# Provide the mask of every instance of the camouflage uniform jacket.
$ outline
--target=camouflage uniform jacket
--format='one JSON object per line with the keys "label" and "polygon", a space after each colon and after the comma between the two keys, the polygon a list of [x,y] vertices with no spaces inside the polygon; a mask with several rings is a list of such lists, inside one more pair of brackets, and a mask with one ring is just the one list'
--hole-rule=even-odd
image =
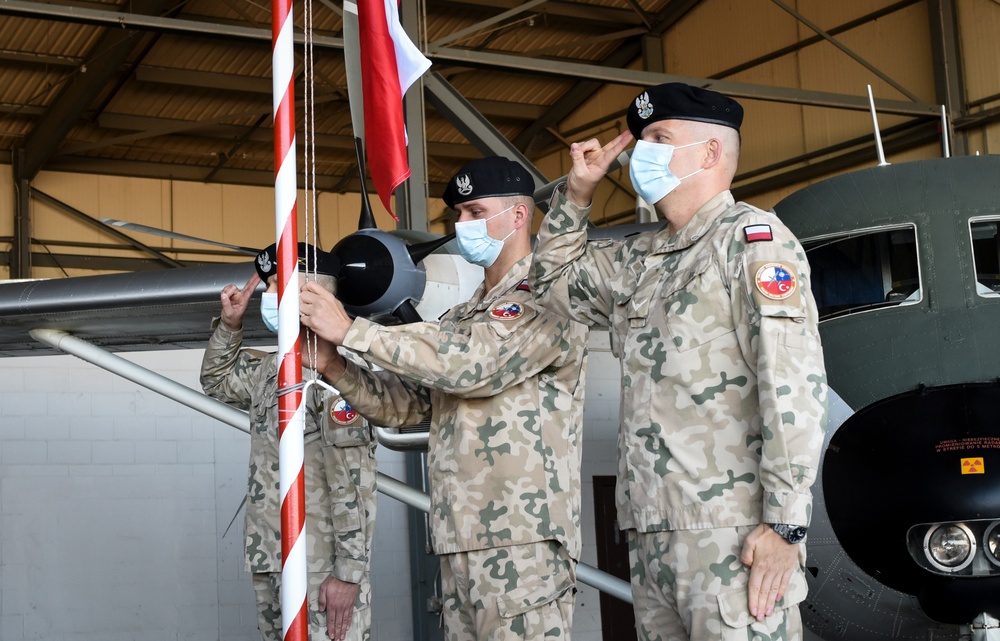
{"label": "camouflage uniform jacket", "polygon": [[728,190],[712,198],[672,237],[666,227],[619,241],[587,242],[585,225],[590,211],[568,202],[559,187],[540,230],[532,273],[532,288],[548,308],[594,326],[610,327],[612,351],[620,359],[623,377],[618,456],[617,504],[621,528],[648,531],[729,527],[763,522],[808,525],[811,515],[811,486],[816,476],[825,423],[827,387],[808,264],[799,242],[775,216],[734,200]]}
{"label": "camouflage uniform jacket", "polygon": [[[307,560],[307,572],[328,572],[345,582],[360,583],[368,567],[374,532],[376,504],[375,487],[376,473],[375,442],[369,424],[337,395],[316,384],[308,390],[304,432],[304,448]],[[242,331],[231,332],[219,323],[205,352],[201,370],[201,383],[207,395],[249,412],[251,433],[245,528],[247,572],[279,572],[281,568],[280,503],[278,461],[277,354],[241,349]]]}
{"label": "camouflage uniform jacket", "polygon": [[434,552],[444,554],[552,540],[560,541],[575,560],[579,558],[581,440],[587,327],[537,308],[525,283],[530,257],[525,257],[488,293],[482,284],[470,301],[445,312],[440,321],[385,328],[362,319],[354,320],[343,346],[387,371],[373,372],[348,361],[346,373],[334,383],[355,408],[374,422],[391,427],[417,424],[430,415],[428,468],[431,500],[431,527]]}

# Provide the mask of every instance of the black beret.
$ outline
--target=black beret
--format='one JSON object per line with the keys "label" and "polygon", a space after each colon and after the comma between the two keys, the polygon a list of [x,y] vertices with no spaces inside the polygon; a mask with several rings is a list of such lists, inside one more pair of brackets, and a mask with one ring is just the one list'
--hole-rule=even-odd
{"label": "black beret", "polygon": [[445,203],[452,209],[458,204],[482,198],[520,195],[533,196],[535,185],[531,174],[518,162],[499,156],[493,156],[470,161],[449,181],[442,197]]}
{"label": "black beret", "polygon": [[627,112],[627,123],[630,131],[636,139],[641,139],[643,129],[651,123],[662,120],[673,119],[696,121],[726,126],[739,130],[743,117],[743,108],[738,102],[719,93],[682,83],[666,83],[644,90],[629,106]]}
{"label": "black beret", "polygon": [[[337,276],[339,272],[339,259],[332,254],[324,251],[304,242],[298,242],[298,263],[300,270],[304,270],[308,261],[310,272],[333,276]],[[272,244],[259,253],[255,261],[255,268],[262,281],[266,282],[269,277],[277,274],[278,268],[276,244]]]}

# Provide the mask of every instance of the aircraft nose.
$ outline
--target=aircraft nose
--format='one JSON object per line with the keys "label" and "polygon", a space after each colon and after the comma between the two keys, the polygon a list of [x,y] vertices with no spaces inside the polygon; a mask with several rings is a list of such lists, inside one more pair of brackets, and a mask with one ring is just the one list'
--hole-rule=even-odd
{"label": "aircraft nose", "polygon": [[831,438],[822,473],[826,505],[832,528],[845,551],[863,571],[894,589],[917,596],[927,615],[944,623],[967,623],[980,613],[1000,611],[1000,558],[989,558],[991,535],[1000,529],[1000,468],[1000,424],[995,420],[1000,401],[1000,386],[992,383],[970,383],[918,389],[878,401],[850,416]]}

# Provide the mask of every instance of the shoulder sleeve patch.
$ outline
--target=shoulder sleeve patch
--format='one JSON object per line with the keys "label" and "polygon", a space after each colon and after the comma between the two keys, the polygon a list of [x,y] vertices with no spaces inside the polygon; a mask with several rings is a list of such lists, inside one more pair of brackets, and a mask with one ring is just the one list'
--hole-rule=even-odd
{"label": "shoulder sleeve patch", "polygon": [[520,318],[524,313],[524,308],[522,304],[514,301],[502,302],[497,304],[489,310],[489,317],[496,320],[510,321]]}
{"label": "shoulder sleeve patch", "polygon": [[750,265],[749,275],[753,277],[753,294],[758,305],[763,306],[779,304],[797,308],[801,304],[797,269],[792,265],[785,262],[755,262]]}
{"label": "shoulder sleeve patch", "polygon": [[773,237],[770,225],[765,224],[746,225],[743,229],[746,242],[750,243],[752,242],[769,241],[773,240]]}

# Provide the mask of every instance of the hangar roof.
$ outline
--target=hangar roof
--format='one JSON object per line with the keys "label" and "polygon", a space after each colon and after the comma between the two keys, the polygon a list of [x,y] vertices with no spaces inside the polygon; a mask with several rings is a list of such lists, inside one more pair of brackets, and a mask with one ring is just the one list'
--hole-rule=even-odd
{"label": "hangar roof", "polygon": [[[848,3],[858,8],[849,16],[827,16],[822,27],[780,0],[754,2],[773,20],[785,21],[787,36],[748,50],[724,38],[736,25],[699,37],[707,20],[734,22],[732,0],[706,0],[406,0],[401,9],[418,34],[416,41],[434,63],[425,88],[426,173],[432,197],[461,163],[505,143],[531,161],[564,149],[567,142],[622,121],[622,108],[597,108],[590,99],[608,83],[637,87],[682,78],[748,99],[866,111],[868,102],[858,87],[846,93],[820,78],[783,86],[753,76],[753,72],[811,47],[840,47],[843,64],[871,68],[870,76],[886,90],[879,107],[896,116],[900,131],[924,143],[937,133],[939,103],[954,99],[964,109],[964,98],[939,90],[912,92],[840,41],[872,24],[928,4],[914,0]],[[8,0],[0,4],[0,160],[15,161],[17,175],[29,179],[42,169],[257,185],[272,185],[270,5],[248,0],[58,0],[51,2]],[[341,8],[331,0],[315,0],[312,11],[315,57],[316,174],[319,188],[333,191],[358,191],[344,67]],[[771,175],[759,190],[826,170],[816,159],[834,154],[842,164],[858,161],[845,156],[860,140],[845,139],[817,150],[783,151],[781,159],[744,168],[747,184],[764,174]],[[726,47],[733,64],[707,77],[704,70],[666,59],[665,38],[702,43],[706,54]],[[934,58],[945,60],[958,49],[952,37],[933,42]],[[301,107],[304,48],[296,49],[297,96]],[[298,3],[295,9],[300,35],[305,11]],[[768,40],[747,32],[747,40]]]}

